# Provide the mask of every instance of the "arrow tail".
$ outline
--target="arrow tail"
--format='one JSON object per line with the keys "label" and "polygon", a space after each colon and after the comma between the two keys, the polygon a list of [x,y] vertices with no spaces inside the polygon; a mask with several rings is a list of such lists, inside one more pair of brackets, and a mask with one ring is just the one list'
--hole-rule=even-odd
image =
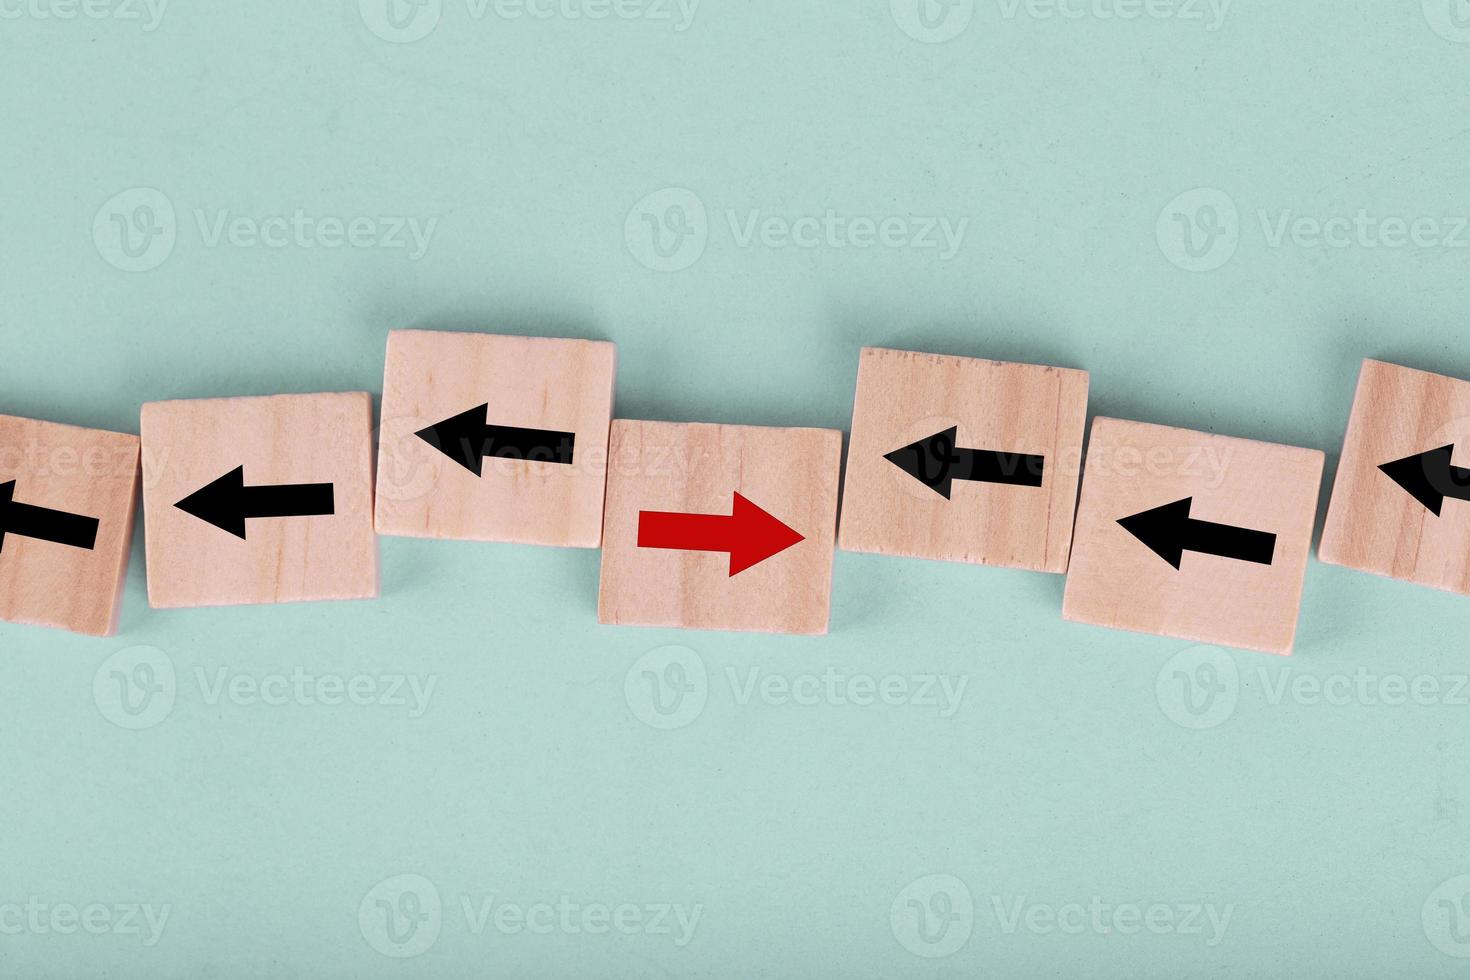
{"label": "arrow tail", "polygon": [[334,496],[334,485],[330,483],[274,485],[248,487],[244,489],[242,514],[243,518],[261,518],[332,515],[335,511]]}
{"label": "arrow tail", "polygon": [[721,552],[729,552],[732,545],[730,531],[731,518],[718,515],[685,514],[671,512],[639,511],[637,546],[641,548]]}
{"label": "arrow tail", "polygon": [[958,454],[959,461],[956,479],[1013,486],[1042,487],[1045,457],[1038,455],[980,450],[961,449]]}
{"label": "arrow tail", "polygon": [[4,532],[86,550],[94,549],[100,524],[99,519],[17,502],[10,500],[2,505]]}
{"label": "arrow tail", "polygon": [[1272,564],[1277,536],[1273,533],[1191,519],[1187,523],[1186,550],[1249,562],[1268,565]]}
{"label": "arrow tail", "polygon": [[572,465],[574,457],[575,433],[510,426],[490,425],[484,429],[484,443],[480,448],[480,456],[535,461],[547,461],[563,465]]}

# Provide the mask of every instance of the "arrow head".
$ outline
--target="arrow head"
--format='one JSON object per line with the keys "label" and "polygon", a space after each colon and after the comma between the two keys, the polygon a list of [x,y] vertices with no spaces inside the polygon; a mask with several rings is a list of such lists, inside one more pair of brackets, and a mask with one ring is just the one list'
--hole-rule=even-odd
{"label": "arrow head", "polygon": [[244,486],[243,465],[211,482],[175,504],[176,507],[195,517],[246,540],[246,520],[244,516]]}
{"label": "arrow head", "polygon": [[488,411],[488,402],[416,432],[417,436],[436,449],[477,476],[481,475],[486,443],[486,434]]}
{"label": "arrow head", "polygon": [[1191,498],[1186,498],[1120,519],[1117,523],[1176,569],[1180,569],[1185,545],[1186,529],[1189,519],[1192,502]]}
{"label": "arrow head", "polygon": [[953,468],[956,461],[957,425],[886,454],[884,458],[947,500],[951,497]]}
{"label": "arrow head", "polygon": [[1440,515],[1446,488],[1455,485],[1451,462],[1454,446],[1451,444],[1380,465],[1379,469],[1436,516]]}
{"label": "arrow head", "polygon": [[731,519],[729,571],[730,578],[804,540],[803,536],[735,491]]}

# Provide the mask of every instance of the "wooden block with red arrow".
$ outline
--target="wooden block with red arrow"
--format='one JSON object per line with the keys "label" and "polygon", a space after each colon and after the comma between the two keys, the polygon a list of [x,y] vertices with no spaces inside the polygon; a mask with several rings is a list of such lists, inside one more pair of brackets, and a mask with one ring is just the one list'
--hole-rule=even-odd
{"label": "wooden block with red arrow", "polygon": [[827,632],[842,433],[833,430],[759,427],[615,420],[612,425],[598,620],[614,624],[815,634]]}

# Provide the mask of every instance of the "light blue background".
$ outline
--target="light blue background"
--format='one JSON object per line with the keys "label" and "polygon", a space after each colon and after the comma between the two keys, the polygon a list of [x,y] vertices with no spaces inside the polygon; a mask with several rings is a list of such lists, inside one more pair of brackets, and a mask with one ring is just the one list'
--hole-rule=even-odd
{"label": "light blue background", "polygon": [[[996,0],[931,11],[957,35],[931,44],[901,0],[826,5],[705,0],[692,21],[477,16],[467,0],[401,12],[415,41],[400,43],[374,3],[172,3],[159,21],[54,17],[68,0],[0,0],[0,412],[131,431],[146,399],[380,387],[385,331],[406,326],[594,337],[619,343],[618,415],[847,428],[861,344],[1054,363],[1092,372],[1092,411],[1324,449],[1332,471],[1364,355],[1466,377],[1467,239],[1399,247],[1271,242],[1282,216],[1449,219],[1470,214],[1469,47],[1447,0],[1235,0],[1216,30],[1153,2],[1139,18],[1062,17]],[[148,610],[140,534],[115,640],[0,626],[0,907],[28,902],[169,905],[163,936],[0,933],[0,973],[18,976],[748,976],[1449,977],[1467,968],[1445,907],[1470,869],[1470,705],[1384,705],[1356,692],[1337,705],[1280,689],[1300,677],[1464,678],[1470,600],[1312,562],[1292,661],[1062,623],[1061,577],[838,553],[830,636],[807,639],[606,628],[596,625],[597,553],[384,538],[380,602],[165,612]],[[968,219],[961,249],[741,246],[730,220],[826,214]],[[671,936],[473,931],[460,905],[700,903],[694,940],[680,949]],[[401,249],[208,244],[200,219],[311,216],[437,219],[428,253],[415,262]],[[914,705],[740,703],[726,673],[963,676],[958,711]],[[230,675],[414,675],[437,684],[427,710],[206,697],[221,667]],[[994,906],[1063,909],[1097,897],[1106,904],[1230,907],[1224,936],[1005,928]],[[436,942],[410,960],[382,956],[358,907],[379,882],[402,873],[427,878],[444,903]],[[642,656],[676,643],[707,668],[706,706],[685,728],[657,730],[638,701]],[[676,272],[651,271],[635,204],[666,188],[688,189],[707,210],[707,245]],[[177,699],[149,728],[119,728],[108,658],[137,645],[174,674]],[[937,873],[975,912],[950,922],[951,956],[903,932],[911,882]],[[133,217],[142,187],[175,209],[140,273],[127,271],[110,213]],[[1222,194],[1235,209],[1202,272],[1187,271],[1174,213],[1206,227]],[[1182,675],[1225,685],[1208,729],[1174,695]]]}

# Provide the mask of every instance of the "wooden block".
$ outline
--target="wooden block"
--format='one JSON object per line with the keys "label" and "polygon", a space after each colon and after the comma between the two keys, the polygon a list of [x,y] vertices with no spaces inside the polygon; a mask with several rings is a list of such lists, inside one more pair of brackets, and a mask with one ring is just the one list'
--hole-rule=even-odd
{"label": "wooden block", "polygon": [[1066,620],[1289,655],[1295,631],[1324,457],[1322,452],[1142,423],[1098,417],[1093,423],[1064,602]]}
{"label": "wooden block", "polygon": [[1085,371],[866,347],[861,354],[843,501],[839,544],[844,550],[1002,566],[1061,573],[1067,568],[1086,416],[1089,379]]}
{"label": "wooden block", "polygon": [[1463,594],[1470,594],[1470,469],[1470,382],[1372,360],[1364,360],[1319,551],[1321,561]]}
{"label": "wooden block", "polygon": [[0,620],[58,628],[89,635],[108,636],[116,632],[129,551],[139,470],[139,440],[136,436],[0,415]]}
{"label": "wooden block", "polygon": [[601,543],[608,435],[613,403],[616,347],[606,342],[411,330],[390,332],[386,357],[376,511],[376,528],[382,534],[593,548]]}
{"label": "wooden block", "polygon": [[612,424],[607,502],[599,600],[599,622],[613,624],[813,634],[827,632],[842,433],[831,430],[616,420]]}
{"label": "wooden block", "polygon": [[148,585],[151,606],[163,608],[377,597],[378,591],[377,545],[372,525],[371,396],[363,392],[156,402],[143,405],[141,415]]}

